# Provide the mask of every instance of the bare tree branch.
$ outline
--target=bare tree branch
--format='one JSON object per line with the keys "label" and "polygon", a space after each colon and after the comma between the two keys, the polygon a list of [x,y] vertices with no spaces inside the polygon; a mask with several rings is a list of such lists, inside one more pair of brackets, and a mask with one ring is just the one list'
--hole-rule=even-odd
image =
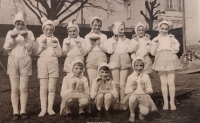
{"label": "bare tree branch", "polygon": [[70,8],[75,4],[77,3],[74,1],[72,3],[61,12],[56,16],[59,17],[68,10],[70,9],[68,8]]}
{"label": "bare tree branch", "polygon": [[[38,4],[39,4],[37,0],[37,6],[37,7],[32,4],[32,1],[28,0],[31,6],[37,10],[38,10],[39,14],[40,12],[41,17],[43,13],[46,17],[48,15],[39,9],[39,5]],[[42,14],[41,15],[41,13],[42,13]]]}
{"label": "bare tree branch", "polygon": [[143,11],[140,11],[140,13],[144,16],[145,20],[149,23],[150,19],[145,15]]}

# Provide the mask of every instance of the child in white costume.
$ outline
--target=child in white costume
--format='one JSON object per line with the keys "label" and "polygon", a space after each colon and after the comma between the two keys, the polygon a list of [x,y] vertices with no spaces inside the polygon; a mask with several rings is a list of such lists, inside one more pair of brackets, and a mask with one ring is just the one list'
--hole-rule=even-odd
{"label": "child in white costume", "polygon": [[108,44],[107,53],[111,54],[110,61],[109,65],[112,73],[113,79],[116,83],[116,87],[118,94],[118,101],[116,102],[119,102],[119,94],[120,96],[120,102],[122,101],[125,95],[125,90],[126,80],[128,76],[129,72],[129,68],[131,67],[131,62],[130,57],[128,53],[130,53],[133,51],[133,47],[130,44],[130,40],[126,38],[126,37],[124,34],[124,24],[120,22],[116,22],[112,25],[113,29],[114,36],[113,36],[107,40]]}
{"label": "child in white costume", "polygon": [[182,69],[182,66],[176,54],[177,52],[178,54],[180,45],[176,38],[173,35],[169,34],[168,33],[170,25],[171,24],[167,21],[163,21],[158,24],[159,35],[152,40],[151,54],[156,56],[153,64],[153,70],[158,71],[159,73],[160,78],[161,82],[161,88],[164,100],[164,104],[163,108],[164,110],[168,110],[168,93],[167,84],[169,87],[170,102],[171,110],[176,110],[176,107],[174,102],[175,94],[175,86],[174,82],[175,78],[175,70]]}
{"label": "child in white costume", "polygon": [[106,111],[105,114],[104,113],[106,119],[110,119],[113,117],[110,114],[109,110],[113,105],[115,102],[118,96],[117,97],[117,92],[116,90],[114,81],[110,78],[110,70],[107,64],[108,63],[102,62],[99,67],[98,70],[98,77],[93,80],[92,84],[91,91],[90,95],[92,100],[93,100],[96,105],[98,111],[96,117],[96,119],[100,119],[102,118],[101,113],[101,107],[104,106]]}
{"label": "child in white costume", "polygon": [[131,42],[134,48],[134,53],[132,53],[131,57],[134,61],[134,58],[138,56],[142,57],[145,61],[145,64],[143,72],[144,73],[148,74],[152,72],[152,62],[148,54],[150,53],[151,44],[150,35],[146,34],[145,33],[145,25],[139,22],[138,22],[135,28],[135,32],[136,34],[132,36],[133,40],[132,38]]}
{"label": "child in white costume", "polygon": [[100,18],[99,17],[95,17],[91,19],[90,25],[92,29],[90,33],[85,36],[86,46],[88,54],[86,61],[86,66],[90,83],[90,87],[91,86],[91,82],[97,77],[97,70],[101,62],[107,62],[107,57],[105,53],[107,52],[106,47],[107,36],[106,35],[101,33],[100,31],[102,26],[102,22]]}
{"label": "child in white costume", "polygon": [[[54,115],[55,113],[53,110],[53,105],[55,96],[55,92],[57,79],[59,76],[58,57],[62,56],[62,52],[58,39],[55,37],[54,37],[53,33],[55,30],[56,21],[47,20],[47,18],[42,18],[43,26],[42,24],[42,29],[44,34],[37,38],[36,43],[35,54],[39,56],[37,63],[38,69],[38,77],[40,81],[40,93],[41,109],[42,109],[39,115],[37,116],[41,117],[45,115],[47,110],[49,115]],[[47,97],[48,99],[48,110],[46,109],[47,107]],[[48,94],[48,98],[47,96]]]}
{"label": "child in white costume", "polygon": [[[25,19],[22,13],[21,12],[17,13],[13,22],[15,28],[7,33],[4,45],[3,47],[9,52],[8,62],[7,69],[7,73],[9,76],[11,84],[11,100],[13,108],[13,120],[15,120],[19,119],[19,113],[20,113],[21,114],[21,118],[24,119],[28,118],[27,114],[26,113],[26,106],[28,98],[28,93],[27,89],[28,85],[29,77],[32,73],[32,61],[30,55],[32,52],[34,37],[33,33],[27,29],[24,20]],[[19,112],[18,108],[19,98],[20,98],[21,109],[20,112]],[[19,90],[20,92],[20,97],[19,94]]]}
{"label": "child in white costume", "polygon": [[77,101],[78,101],[79,107],[79,112],[80,116],[84,116],[84,108],[86,108],[89,102],[89,89],[88,82],[87,78],[81,73],[84,71],[84,65],[83,61],[79,59],[75,59],[71,64],[71,71],[68,75],[64,77],[61,89],[61,93],[62,101],[60,107],[60,114],[64,115],[68,115],[65,117],[67,118],[71,117],[72,109],[76,107],[73,104]]}
{"label": "child in white costume", "polygon": [[144,61],[142,57],[136,57],[133,62],[132,65],[134,72],[128,77],[125,91],[126,95],[126,96],[123,101],[124,107],[125,110],[129,105],[130,112],[130,116],[129,121],[131,122],[135,122],[135,109],[138,105],[139,107],[139,119],[142,120],[144,119],[143,115],[147,115],[149,112],[150,111],[157,111],[156,105],[155,105],[153,101],[149,95],[153,93],[151,82],[149,77],[147,74],[143,73],[144,65]]}
{"label": "child in white costume", "polygon": [[76,22],[75,21],[71,21],[73,22],[68,23],[67,30],[68,34],[68,38],[65,38],[63,42],[62,48],[63,52],[64,53],[62,54],[67,56],[65,60],[64,67],[64,71],[68,73],[70,72],[70,66],[71,62],[75,59],[81,59],[79,60],[84,61],[84,57],[87,53],[86,47],[85,40],[79,36],[79,28]]}

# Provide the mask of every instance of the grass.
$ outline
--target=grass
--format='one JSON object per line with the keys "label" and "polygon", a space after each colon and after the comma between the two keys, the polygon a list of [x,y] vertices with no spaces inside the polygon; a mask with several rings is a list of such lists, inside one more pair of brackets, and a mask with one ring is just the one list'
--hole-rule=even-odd
{"label": "grass", "polygon": [[[0,123],[66,123],[65,118],[59,115],[60,102],[61,102],[60,92],[62,80],[65,75],[62,71],[63,66],[63,62],[61,59],[60,70],[60,76],[57,83],[55,103],[54,104],[54,110],[58,113],[54,116],[50,116],[46,115],[45,117],[40,118],[36,115],[38,115],[40,111],[39,87],[39,81],[37,78],[37,67],[34,61],[33,66],[33,74],[30,78],[28,89],[29,96],[28,100],[27,109],[27,113],[29,114],[30,118],[26,120],[22,120],[14,121],[11,120],[12,114],[12,107],[10,97],[10,91],[11,91],[10,87],[9,78],[3,71],[1,67],[0,68],[0,106]],[[162,106],[157,104],[160,116],[160,117],[155,118],[151,116],[147,120],[143,121],[136,120],[138,122],[161,123],[170,123],[168,122],[175,123],[198,123],[200,120],[200,103],[199,105],[200,99],[200,89],[199,91],[200,86],[199,82],[200,78],[199,73],[194,74],[184,75],[177,75],[175,80],[176,86],[177,99],[181,105],[178,105],[176,111],[163,111]],[[113,111],[113,119],[109,121],[103,119],[97,122],[117,123],[128,123],[128,119],[129,117],[127,112],[123,112]],[[153,96],[155,101],[162,99],[160,87],[160,82],[158,74],[154,72],[152,75],[151,79],[154,92]],[[90,117],[83,120],[76,119],[71,122],[75,123],[82,123],[93,122],[97,121]],[[188,90],[194,89],[191,93],[183,96],[183,94]]]}

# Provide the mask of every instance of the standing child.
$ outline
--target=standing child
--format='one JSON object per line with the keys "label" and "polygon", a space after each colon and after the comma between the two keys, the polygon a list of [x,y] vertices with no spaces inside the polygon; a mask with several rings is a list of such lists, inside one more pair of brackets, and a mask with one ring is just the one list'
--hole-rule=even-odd
{"label": "standing child", "polygon": [[104,106],[106,111],[104,114],[106,119],[111,119],[112,117],[109,111],[109,110],[116,100],[117,96],[117,92],[115,87],[115,83],[113,81],[110,76],[110,70],[107,64],[108,63],[102,62],[99,67],[98,70],[98,77],[93,80],[91,88],[91,95],[90,93],[91,98],[95,103],[98,111],[96,117],[94,118],[99,119],[103,118],[102,117],[101,114],[102,114],[101,110],[102,106]]}
{"label": "standing child", "polygon": [[[11,99],[13,110],[13,114],[14,114],[12,119],[15,120],[19,119],[19,114],[21,115],[21,119],[25,119],[29,117],[27,116],[26,111],[26,106],[28,98],[28,93],[27,89],[28,85],[29,77],[32,73],[32,61],[30,55],[32,52],[32,47],[34,39],[33,33],[27,29],[24,20],[25,19],[22,13],[21,12],[17,13],[13,22],[14,26],[14,29],[8,32],[6,36],[5,42],[3,47],[8,51],[9,57],[8,56],[7,74],[9,75],[11,86]],[[21,108],[20,113],[18,109],[19,98],[20,100]],[[19,94],[19,90],[20,92],[20,97]]]}
{"label": "standing child", "polygon": [[69,119],[72,115],[72,111],[75,107],[75,102],[78,102],[79,106],[79,115],[80,117],[84,117],[85,115],[84,109],[88,106],[89,102],[89,90],[88,81],[86,77],[82,74],[84,70],[84,63],[81,61],[83,60],[75,59],[71,64],[71,73],[64,77],[61,89],[61,94],[62,100],[60,108],[60,113],[63,115],[67,115],[65,119]]}
{"label": "standing child", "polygon": [[129,121],[131,122],[135,122],[135,110],[138,105],[139,109],[139,118],[140,120],[144,120],[144,119],[143,115],[147,115],[151,109],[151,111],[157,111],[156,105],[155,105],[153,101],[149,95],[153,93],[151,82],[149,77],[147,74],[143,73],[144,65],[144,61],[142,57],[136,57],[133,62],[132,65],[134,72],[128,77],[126,86],[125,93],[128,95],[124,98],[123,102],[125,110],[129,105],[130,112],[130,116]]}
{"label": "standing child", "polygon": [[170,104],[171,110],[176,110],[175,101],[174,103],[175,93],[175,83],[174,85],[175,77],[175,70],[182,69],[182,66],[176,54],[177,53],[179,52],[179,47],[180,45],[176,38],[173,35],[169,34],[168,33],[170,25],[171,24],[167,21],[163,21],[158,24],[159,35],[152,40],[151,54],[156,56],[155,57],[153,68],[154,70],[159,72],[159,74],[161,82],[161,86],[162,94],[164,99],[164,103],[163,110],[168,110],[168,90],[167,85],[169,86]]}
{"label": "standing child", "polygon": [[[133,48],[131,47],[129,39],[128,40],[124,34],[124,24],[120,22],[116,22],[112,25],[114,36],[108,39],[108,47],[107,51],[110,55],[111,53],[110,61],[109,65],[112,73],[113,79],[116,84],[116,88],[118,93],[118,99],[117,103],[119,103],[119,98],[121,103],[125,95],[125,90],[126,80],[128,76],[129,72],[129,68],[131,67],[131,62],[130,57],[128,53],[131,53],[133,50]],[[120,105],[120,110],[122,109],[122,105]],[[120,99],[119,97],[120,94]]]}
{"label": "standing child", "polygon": [[95,17],[91,19],[90,25],[92,29],[90,33],[85,36],[86,46],[88,54],[86,61],[86,66],[90,83],[90,88],[92,84],[91,82],[97,77],[97,70],[101,62],[107,62],[107,58],[106,54],[105,54],[107,50],[106,49],[106,45],[107,37],[106,35],[101,33],[100,31],[102,26],[102,22],[100,18],[99,17]]}
{"label": "standing child", "polygon": [[[37,63],[38,69],[38,77],[40,81],[40,95],[41,107],[41,111],[39,115],[37,116],[42,117],[46,114],[46,110],[47,111],[49,115],[54,115],[55,113],[53,109],[53,105],[55,96],[55,92],[57,79],[59,76],[58,58],[56,57],[60,57],[62,55],[62,51],[58,40],[53,34],[53,33],[55,30],[55,25],[58,24],[57,21],[46,20],[48,19],[46,18],[42,18],[43,26],[42,24],[42,29],[44,34],[37,38],[36,43],[36,45],[35,54],[39,56]],[[48,111],[47,108],[47,97],[48,99]]]}
{"label": "standing child", "polygon": [[66,59],[65,60],[64,67],[64,71],[68,73],[70,72],[70,66],[71,62],[75,59],[81,59],[79,60],[84,61],[84,57],[87,53],[86,47],[85,40],[79,36],[79,28],[76,22],[75,21],[71,21],[73,22],[68,23],[67,30],[68,34],[68,38],[66,38],[64,39],[62,49],[64,53],[63,54],[63,55],[67,55]]}
{"label": "standing child", "polygon": [[135,57],[139,56],[143,58],[145,62],[144,65],[145,65],[144,68],[143,73],[144,73],[148,74],[152,72],[152,62],[148,54],[150,53],[151,43],[150,36],[147,34],[145,34],[145,25],[139,22],[138,22],[135,28],[135,32],[136,34],[132,36],[133,40],[132,38],[131,42],[133,45],[134,49],[134,53],[132,53],[131,58],[134,60]]}

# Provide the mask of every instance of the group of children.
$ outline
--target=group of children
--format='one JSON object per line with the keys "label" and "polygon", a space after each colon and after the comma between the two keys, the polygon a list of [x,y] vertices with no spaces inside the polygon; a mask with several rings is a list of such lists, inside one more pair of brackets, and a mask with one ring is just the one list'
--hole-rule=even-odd
{"label": "group of children", "polygon": [[[102,107],[105,107],[104,117],[108,119],[112,118],[110,111],[114,104],[118,105],[119,110],[126,110],[129,106],[130,112],[130,116],[129,121],[134,122],[135,120],[135,110],[138,105],[139,109],[139,117],[142,121],[144,119],[143,115],[147,115],[151,111],[157,111],[156,106],[149,95],[153,93],[151,82],[148,74],[152,72],[152,69],[159,72],[161,82],[161,86],[164,102],[163,110],[168,110],[170,105],[171,110],[176,110],[176,107],[174,103],[175,91],[174,78],[175,80],[175,71],[182,68],[182,66],[176,54],[179,50],[179,43],[174,36],[168,33],[170,25],[167,21],[163,21],[158,25],[159,35],[151,41],[149,35],[145,33],[145,26],[139,22],[135,28],[136,35],[135,33],[130,41],[124,34],[125,23],[115,22],[112,26],[113,36],[107,40],[107,36],[101,32],[102,22],[99,17],[95,17],[90,21],[91,32],[83,38],[79,36],[79,27],[75,21],[70,22],[67,27],[68,37],[64,39],[62,49],[58,40],[53,34],[58,23],[57,21],[53,21],[43,18],[41,20],[43,24],[42,27],[43,34],[34,41],[33,33],[27,29],[24,20],[23,14],[19,12],[16,16],[13,22],[15,28],[7,33],[4,48],[8,51],[9,55],[8,59],[7,72],[9,76],[11,85],[11,100],[13,108],[13,120],[29,118],[26,112],[26,107],[28,96],[27,88],[28,86],[29,77],[32,73],[32,61],[30,55],[34,55],[39,56],[37,63],[38,71],[38,76],[40,83],[40,91],[41,111],[38,116],[42,117],[47,113],[50,115],[54,115],[53,105],[54,101],[57,80],[59,76],[58,57],[66,57],[64,64],[64,70],[67,74],[64,78],[62,83],[61,92],[62,101],[60,107],[60,114],[65,115],[67,119],[71,118],[74,105],[78,104],[80,118],[81,117],[85,116],[86,108],[91,107],[90,103],[93,102],[97,110],[95,118],[100,119],[102,118]],[[151,54],[155,56],[154,64],[148,55]],[[88,80],[82,73],[87,70]],[[168,100],[168,91],[167,85],[169,86],[170,104]],[[18,106],[19,100],[20,98],[21,110],[19,111]],[[134,71],[130,76],[129,73],[131,67]],[[109,61],[106,54],[111,54]],[[87,55],[86,60],[83,59]]]}

